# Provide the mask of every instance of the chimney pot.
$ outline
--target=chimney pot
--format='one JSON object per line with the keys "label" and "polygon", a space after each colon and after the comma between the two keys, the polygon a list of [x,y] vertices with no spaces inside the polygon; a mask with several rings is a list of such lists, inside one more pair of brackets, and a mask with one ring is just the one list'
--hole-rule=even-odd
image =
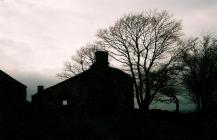
{"label": "chimney pot", "polygon": [[39,85],[37,88],[37,92],[39,93],[39,92],[43,91],[44,87],[43,85]]}

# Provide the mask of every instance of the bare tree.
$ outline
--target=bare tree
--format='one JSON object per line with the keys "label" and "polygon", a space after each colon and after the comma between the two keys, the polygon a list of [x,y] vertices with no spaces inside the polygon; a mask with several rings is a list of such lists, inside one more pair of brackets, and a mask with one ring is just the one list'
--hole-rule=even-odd
{"label": "bare tree", "polygon": [[103,45],[109,52],[112,57],[123,65],[126,71],[127,71],[132,75],[134,83],[136,98],[140,109],[144,111],[149,109],[149,106],[159,92],[158,92],[161,87],[163,81],[163,76],[174,69],[166,69],[171,66],[177,57],[177,56],[185,49],[177,46],[181,46],[179,42],[182,35],[181,29],[181,23],[175,19],[165,11],[159,12],[155,10],[146,13],[136,14],[130,14],[125,16],[121,18],[112,26],[106,29],[102,29],[98,31],[97,35],[99,39],[103,44]]}
{"label": "bare tree", "polygon": [[88,44],[85,46],[81,48],[77,51],[75,55],[72,56],[70,61],[66,61],[64,67],[64,71],[57,74],[58,77],[62,79],[67,79],[80,73],[88,69],[95,61],[95,53],[98,49],[99,50],[103,48],[99,47],[99,44],[95,43],[91,43],[93,44]]}
{"label": "bare tree", "polygon": [[179,80],[176,79],[176,77],[169,77],[172,75],[167,75],[168,78],[164,78],[165,81],[164,81],[162,86],[159,91],[161,93],[157,95],[159,96],[156,96],[155,100],[156,102],[160,102],[167,103],[167,104],[174,103],[176,106],[175,112],[178,113],[179,113],[180,108],[179,101],[178,97],[176,96],[180,94],[180,89],[178,88],[180,85]]}
{"label": "bare tree", "polygon": [[193,46],[188,50],[182,53],[181,62],[183,69],[183,82],[189,91],[191,98],[192,96],[192,100],[196,105],[196,109],[198,112],[207,110],[206,111],[212,108],[217,101],[217,78],[216,80],[217,74],[217,39],[210,36],[205,36],[202,40],[196,39],[190,44],[189,45]]}

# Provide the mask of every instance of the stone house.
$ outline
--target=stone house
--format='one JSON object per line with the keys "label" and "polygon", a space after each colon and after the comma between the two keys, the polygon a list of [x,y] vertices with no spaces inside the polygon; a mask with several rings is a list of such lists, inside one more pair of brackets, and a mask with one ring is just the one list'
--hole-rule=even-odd
{"label": "stone house", "polygon": [[40,110],[42,109],[69,112],[75,115],[105,115],[119,113],[128,113],[134,110],[133,93],[133,85],[132,81],[131,76],[118,69],[110,67],[108,64],[108,52],[98,51],[95,56],[96,60],[94,64],[87,70],[79,74],[60,83],[46,89],[42,90],[42,87],[39,87],[40,91],[32,97],[32,104]]}

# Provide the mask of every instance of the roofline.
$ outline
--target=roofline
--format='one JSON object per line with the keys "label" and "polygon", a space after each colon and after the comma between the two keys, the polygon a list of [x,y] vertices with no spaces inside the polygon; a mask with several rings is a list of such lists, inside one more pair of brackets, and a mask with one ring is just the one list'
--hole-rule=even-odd
{"label": "roofline", "polygon": [[2,73],[8,77],[14,80],[14,81],[27,88],[27,86],[17,80],[6,73],[0,69],[0,73]]}
{"label": "roofline", "polygon": [[36,93],[31,96],[39,95],[37,94],[40,93],[38,94],[45,92],[46,90],[50,90],[49,89],[62,84],[65,83],[65,82],[75,78],[84,73],[88,71],[89,70],[91,70],[89,69],[87,70],[85,70],[85,71],[78,74],[67,79],[60,82],[56,84],[46,88],[39,92],[36,92]]}
{"label": "roofline", "polygon": [[[71,77],[56,84],[42,90],[43,91],[37,92],[31,96],[35,96],[36,94],[36,96],[41,93],[46,92],[46,90],[50,90],[49,89],[62,84],[72,79],[76,78],[85,73],[91,70],[93,69],[91,68],[88,69],[76,75]],[[119,71],[126,75],[127,76],[132,79],[132,76],[131,76],[123,71],[117,68],[112,67],[108,66],[108,68],[114,69]]]}

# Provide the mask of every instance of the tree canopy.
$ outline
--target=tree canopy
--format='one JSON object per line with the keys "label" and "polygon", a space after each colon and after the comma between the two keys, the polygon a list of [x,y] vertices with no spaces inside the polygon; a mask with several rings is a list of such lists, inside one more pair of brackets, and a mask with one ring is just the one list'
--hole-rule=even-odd
{"label": "tree canopy", "polygon": [[58,77],[64,79],[66,79],[76,75],[88,69],[95,61],[95,53],[96,51],[101,49],[97,43],[88,43],[90,44],[86,44],[86,46],[81,47],[75,54],[71,56],[71,60],[70,61],[66,61],[64,67],[64,71],[57,74]]}
{"label": "tree canopy", "polygon": [[195,39],[191,39],[184,41],[182,37],[183,35],[181,21],[176,19],[166,11],[151,10],[151,11],[140,13],[131,13],[120,18],[112,25],[106,28],[98,30],[95,43],[89,44],[79,49],[76,54],[72,56],[71,61],[66,61],[64,71],[56,75],[61,78],[66,79],[78,74],[86,70],[95,62],[94,53],[98,50],[104,50],[108,51],[110,56],[115,62],[119,62],[121,65],[121,69],[128,73],[132,76],[135,91],[134,91],[139,108],[143,111],[148,110],[150,105],[154,101],[159,101],[167,103],[175,103],[177,113],[179,109],[179,101],[176,95],[180,94],[178,86],[185,86],[188,90],[193,101],[197,106],[197,110],[201,110],[202,106],[204,108],[216,101],[216,90],[217,80],[216,82],[217,54],[216,39],[212,38],[209,36],[204,37],[203,40]]}
{"label": "tree canopy", "polygon": [[164,81],[165,75],[171,73],[172,69],[173,62],[184,49],[182,45],[180,45],[180,38],[182,35],[182,29],[181,22],[177,20],[170,15],[165,11],[160,12],[158,11],[149,11],[149,12],[137,14],[132,14],[126,15],[121,18],[112,26],[108,28],[102,29],[98,31],[97,36],[100,40],[105,48],[108,50],[112,57],[123,65],[124,70],[130,73],[133,78],[136,96],[139,107],[143,110],[148,110],[150,104],[159,92],[161,86]]}
{"label": "tree canopy", "polygon": [[214,105],[217,100],[217,78],[216,80],[217,74],[217,39],[212,37],[213,36],[204,36],[203,39],[195,39],[190,43],[191,49],[187,50],[182,54],[181,58],[181,62],[183,69],[183,82],[184,84],[189,90],[190,95],[195,103],[197,108],[197,111],[203,111],[211,109]]}

